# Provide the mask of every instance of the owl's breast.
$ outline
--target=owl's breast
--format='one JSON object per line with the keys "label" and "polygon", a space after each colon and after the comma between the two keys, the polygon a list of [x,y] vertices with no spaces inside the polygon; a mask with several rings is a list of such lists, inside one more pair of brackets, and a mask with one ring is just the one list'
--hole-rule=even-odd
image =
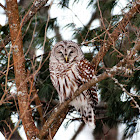
{"label": "owl's breast", "polygon": [[65,66],[67,65],[63,66],[61,65],[57,66],[57,68],[53,71],[55,72],[51,74],[53,78],[50,79],[54,79],[56,80],[52,80],[54,84],[53,84],[55,87],[59,95],[60,101],[61,102],[65,102],[63,101],[67,100],[65,99],[70,97],[74,95],[72,94],[77,90],[78,86],[76,82],[78,72],[77,74],[77,72],[76,65],[72,64],[74,65]]}

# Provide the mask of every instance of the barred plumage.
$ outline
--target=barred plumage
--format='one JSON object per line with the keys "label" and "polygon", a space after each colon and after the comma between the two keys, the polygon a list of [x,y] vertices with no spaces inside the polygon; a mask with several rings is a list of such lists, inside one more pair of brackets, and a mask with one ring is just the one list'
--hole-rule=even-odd
{"label": "barred plumage", "polygon": [[[49,67],[51,80],[59,95],[60,103],[64,102],[66,98],[73,96],[74,92],[83,84],[89,81],[94,75],[95,77],[94,71],[94,67],[86,60],[85,60],[82,52],[79,46],[75,43],[71,41],[62,41],[58,43],[52,48]],[[98,101],[97,95],[95,86],[90,88],[91,89],[86,90],[82,93],[69,104],[75,107],[77,111],[79,111],[83,117],[83,120],[90,125],[94,126],[95,122],[94,116],[94,108]]]}

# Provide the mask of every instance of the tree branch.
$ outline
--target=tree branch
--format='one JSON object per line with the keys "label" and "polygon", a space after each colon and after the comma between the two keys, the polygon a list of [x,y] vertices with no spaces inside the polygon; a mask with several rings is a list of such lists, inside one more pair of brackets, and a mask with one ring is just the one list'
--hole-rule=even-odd
{"label": "tree branch", "polygon": [[6,9],[6,7],[4,6],[0,3],[0,7],[2,7],[5,11]]}

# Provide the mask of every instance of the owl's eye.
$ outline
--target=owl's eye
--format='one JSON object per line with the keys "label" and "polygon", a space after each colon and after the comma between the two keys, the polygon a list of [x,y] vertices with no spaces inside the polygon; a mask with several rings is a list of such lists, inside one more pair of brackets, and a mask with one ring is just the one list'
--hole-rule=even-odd
{"label": "owl's eye", "polygon": [[62,54],[62,52],[60,51],[57,53]]}
{"label": "owl's eye", "polygon": [[58,53],[61,58],[63,55],[64,54],[60,51],[56,52]]}
{"label": "owl's eye", "polygon": [[70,54],[75,53],[72,51],[70,51]]}
{"label": "owl's eye", "polygon": [[68,48],[72,48],[74,46],[69,45],[71,46],[68,46]]}

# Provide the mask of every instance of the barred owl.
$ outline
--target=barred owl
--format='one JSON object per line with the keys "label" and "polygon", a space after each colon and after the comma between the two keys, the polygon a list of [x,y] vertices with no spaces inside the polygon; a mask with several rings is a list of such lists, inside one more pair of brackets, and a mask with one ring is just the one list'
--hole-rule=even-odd
{"label": "barred owl", "polygon": [[[94,67],[85,59],[82,51],[80,47],[75,43],[71,41],[62,41],[58,43],[52,48],[50,59],[49,67],[51,80],[58,93],[60,101],[60,103],[64,102],[67,98],[71,97],[78,88],[83,84],[87,82],[95,76],[94,73]],[[77,111],[79,111],[82,116],[84,121],[91,126],[95,127],[95,116],[94,114],[95,108],[94,108],[98,101],[98,99],[95,87],[91,87],[90,89],[84,91],[77,97],[72,101],[70,103],[71,106],[74,106]]]}

